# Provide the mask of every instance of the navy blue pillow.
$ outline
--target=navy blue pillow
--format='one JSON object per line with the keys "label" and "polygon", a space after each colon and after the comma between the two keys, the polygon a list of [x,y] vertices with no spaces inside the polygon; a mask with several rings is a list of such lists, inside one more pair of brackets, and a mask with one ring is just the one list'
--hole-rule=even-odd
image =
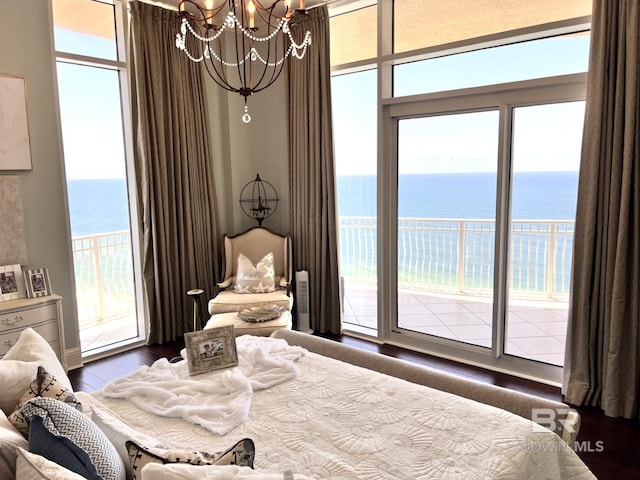
{"label": "navy blue pillow", "polygon": [[44,425],[43,420],[40,416],[35,416],[31,418],[29,429],[29,451],[42,456],[90,480],[102,480],[91,460],[86,452],[68,439],[62,436],[58,436],[49,431]]}
{"label": "navy blue pillow", "polygon": [[[88,476],[88,478],[100,478],[104,480],[125,480],[126,474],[124,463],[107,437],[91,419],[70,405],[53,398],[37,397],[26,402],[21,408],[21,412],[27,422],[31,423],[32,419],[39,418],[34,427],[35,438],[32,452],[37,453],[75,472],[75,468],[91,463],[93,467],[89,472],[97,472],[98,476]],[[52,447],[47,447],[47,442],[52,442]],[[41,427],[49,431],[46,434]],[[30,433],[30,448],[32,439]]]}

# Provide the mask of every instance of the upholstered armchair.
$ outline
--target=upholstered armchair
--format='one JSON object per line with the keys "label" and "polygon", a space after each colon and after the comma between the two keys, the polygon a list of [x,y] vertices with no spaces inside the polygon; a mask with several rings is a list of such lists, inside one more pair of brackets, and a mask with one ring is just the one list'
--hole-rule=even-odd
{"label": "upholstered armchair", "polygon": [[208,310],[211,315],[230,312],[238,312],[247,308],[271,304],[281,306],[290,311],[293,305],[293,296],[291,290],[292,267],[291,240],[289,235],[281,235],[262,227],[256,227],[234,236],[224,235],[223,250],[224,273],[222,281],[218,283],[219,293],[209,301]]}

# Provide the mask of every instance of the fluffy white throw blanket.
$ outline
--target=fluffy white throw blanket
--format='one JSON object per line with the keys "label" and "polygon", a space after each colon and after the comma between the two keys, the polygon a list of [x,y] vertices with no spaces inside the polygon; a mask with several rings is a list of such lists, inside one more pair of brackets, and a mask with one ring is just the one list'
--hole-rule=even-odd
{"label": "fluffy white throw blanket", "polygon": [[254,391],[261,390],[294,378],[299,374],[299,369],[295,362],[307,353],[304,348],[289,345],[282,339],[244,335],[237,338],[238,367],[211,372],[192,377],[188,374],[187,360],[171,364],[165,359],[159,359],[150,366],[143,366],[131,373],[109,382],[102,391],[105,397],[127,399],[141,409],[161,416],[182,418],[191,423],[199,425],[216,434],[223,435],[247,419]]}

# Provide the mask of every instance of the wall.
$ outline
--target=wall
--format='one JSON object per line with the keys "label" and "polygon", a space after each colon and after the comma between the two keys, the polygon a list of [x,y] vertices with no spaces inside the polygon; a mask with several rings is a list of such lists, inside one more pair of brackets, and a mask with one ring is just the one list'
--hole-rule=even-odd
{"label": "wall", "polygon": [[66,350],[79,348],[77,320],[73,290],[73,275],[69,226],[66,208],[65,187],[59,132],[50,22],[49,3],[42,0],[3,0],[0,23],[0,74],[19,76],[25,78],[27,91],[27,106],[33,170],[29,171],[0,172],[4,174],[15,174],[20,176],[22,186],[26,241],[29,266],[33,268],[47,267],[53,291],[63,297]]}
{"label": "wall", "polygon": [[[51,278],[52,290],[63,297],[66,349],[79,351],[78,331],[69,223],[66,207],[65,173],[63,165],[54,69],[53,44],[50,22],[50,2],[41,0],[3,0],[0,24],[0,74],[25,77],[27,86],[27,102],[33,165],[33,171],[1,173],[19,175],[21,179],[29,266],[34,267],[47,267]],[[276,83],[248,100],[253,122],[247,125],[242,122],[243,98],[236,94],[227,93],[207,78],[207,94],[209,107],[214,169],[222,232],[237,233],[258,224],[242,213],[239,202],[240,190],[258,174],[276,187],[280,200],[276,212],[263,225],[281,233],[289,232],[289,208],[287,112],[285,72]]]}
{"label": "wall", "polygon": [[281,233],[289,233],[289,198],[288,139],[288,125],[285,72],[275,83],[267,89],[249,98],[249,111],[253,120],[248,124],[244,124],[241,119],[244,112],[244,99],[238,94],[225,92],[210,79],[206,78],[214,152],[214,173],[216,177],[217,194],[221,205],[220,214],[221,230],[225,233],[237,233],[257,225],[257,221],[250,218],[242,212],[239,201],[241,189],[259,173],[262,179],[272,184],[278,193],[279,203],[274,214],[263,222],[264,226]]}

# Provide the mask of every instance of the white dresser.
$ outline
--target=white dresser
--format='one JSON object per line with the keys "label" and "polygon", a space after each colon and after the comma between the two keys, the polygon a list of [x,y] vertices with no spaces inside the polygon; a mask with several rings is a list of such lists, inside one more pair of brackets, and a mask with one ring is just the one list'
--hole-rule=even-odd
{"label": "white dresser", "polygon": [[17,341],[22,330],[28,327],[32,328],[46,339],[56,353],[63,367],[67,369],[65,352],[62,310],[62,297],[54,294],[44,297],[20,299],[0,302],[0,358],[2,358]]}

